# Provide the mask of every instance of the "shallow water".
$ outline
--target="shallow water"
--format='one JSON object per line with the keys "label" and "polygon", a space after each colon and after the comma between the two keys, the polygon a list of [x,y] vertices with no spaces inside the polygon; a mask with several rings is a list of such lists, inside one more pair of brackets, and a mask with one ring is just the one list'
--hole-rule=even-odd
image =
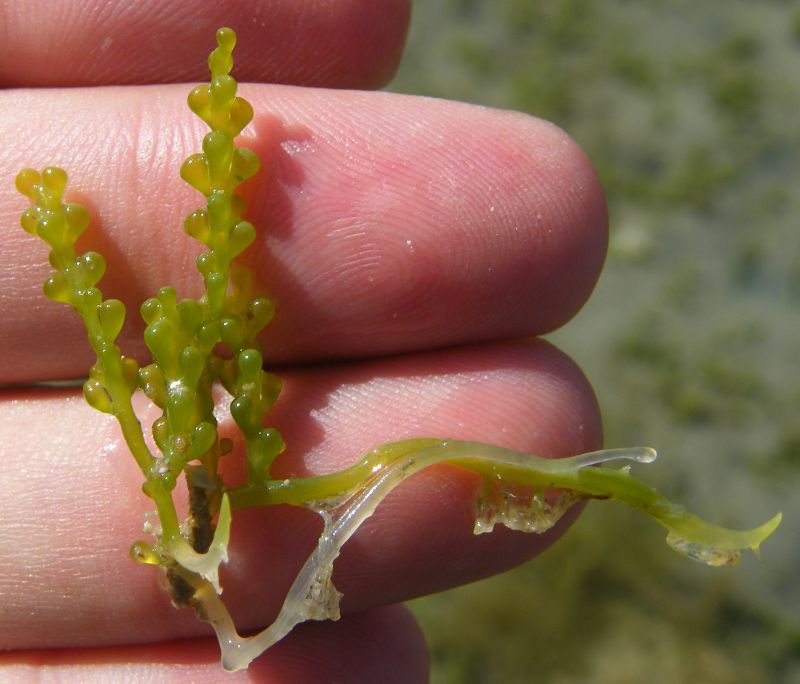
{"label": "shallow water", "polygon": [[[467,0],[429,0],[416,5],[410,48],[393,89],[522,110],[554,120],[585,148],[594,162],[608,191],[612,228],[609,260],[593,298],[575,320],[549,338],[579,362],[594,386],[603,409],[608,446],[649,443],[662,454],[659,463],[636,472],[704,516],[727,525],[751,526],[783,510],[784,526],[763,546],[761,562],[746,557],[736,569],[709,570],[672,557],[657,530],[631,513],[596,504],[564,541],[540,560],[503,578],[414,604],[432,642],[436,681],[528,681],[534,663],[541,682],[703,681],[800,682],[800,552],[792,541],[800,536],[800,499],[792,494],[800,482],[800,378],[796,360],[800,344],[800,44],[800,11],[790,3],[756,3],[740,0],[645,2],[500,0],[490,3]],[[575,643],[587,624],[603,628]],[[558,576],[566,561],[572,565],[569,578]]]}

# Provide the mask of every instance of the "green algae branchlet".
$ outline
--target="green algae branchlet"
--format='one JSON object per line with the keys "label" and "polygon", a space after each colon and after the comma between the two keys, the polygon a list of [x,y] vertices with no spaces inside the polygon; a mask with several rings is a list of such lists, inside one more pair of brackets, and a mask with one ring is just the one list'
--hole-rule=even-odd
{"label": "green algae branchlet", "polygon": [[[414,439],[376,447],[348,469],[324,476],[276,480],[269,475],[272,463],[285,447],[278,430],[265,426],[266,415],[280,392],[280,379],[265,370],[259,336],[275,312],[271,301],[252,292],[252,272],[235,260],[256,238],[255,226],[242,218],[246,205],[236,189],[259,171],[259,157],[234,142],[253,117],[252,106],[237,94],[237,83],[230,74],[236,36],[230,28],[222,28],[216,33],[217,46],[209,56],[210,82],[192,89],[188,105],[210,128],[199,153],[191,155],[181,167],[181,177],[207,198],[205,206],[188,214],[183,229],[207,248],[196,260],[205,291],[199,299],[179,299],[173,287],[163,287],[140,307],[146,326],[144,338],[153,362],[142,366],[122,353],[116,342],[126,315],[121,301],[104,298],[98,286],[105,270],[105,259],[95,252],[75,253],[75,242],[89,224],[88,212],[78,204],[63,203],[67,177],[61,168],[23,169],[16,178],[17,188],[34,203],[22,214],[22,228],[48,243],[53,270],[43,288],[49,298],[73,306],[84,322],[96,358],[84,386],[85,399],[94,409],[114,415],[144,479],[143,492],[155,502],[159,521],[153,541],[136,541],[130,549],[133,560],[158,566],[167,578],[174,604],[191,606],[216,629],[225,669],[239,670],[306,619],[338,619],[340,595],[331,581],[333,564],[343,546],[391,490],[419,470],[444,461],[478,472],[485,482],[476,505],[475,534],[490,532],[496,524],[528,532],[545,532],[577,501],[588,499],[616,499],[644,512],[668,529],[668,543],[678,552],[711,565],[734,564],[744,549],[756,550],[780,523],[780,515],[750,531],[733,531],[703,522],[632,476],[628,467],[613,468],[618,461],[648,463],[656,457],[652,448],[605,450],[552,461],[482,443],[433,438]],[[257,635],[240,637],[220,596],[219,566],[226,561],[232,516],[237,509],[277,504],[301,506],[317,511],[325,522],[318,542],[290,588],[276,621]],[[230,411],[246,448],[247,482],[229,487],[219,472],[220,459],[234,448],[230,439],[220,437],[214,413],[214,385],[221,385],[230,396]],[[132,396],[141,390],[162,412],[151,427],[156,450],[151,451],[132,404]],[[173,495],[182,474],[189,488],[189,512],[182,522]]]}

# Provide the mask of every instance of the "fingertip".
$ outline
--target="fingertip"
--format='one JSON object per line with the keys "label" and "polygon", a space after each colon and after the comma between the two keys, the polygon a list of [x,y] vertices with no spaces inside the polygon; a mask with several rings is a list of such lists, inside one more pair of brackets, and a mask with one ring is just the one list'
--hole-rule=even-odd
{"label": "fingertip", "polygon": [[[559,328],[576,315],[591,295],[604,265],[608,244],[608,212],[603,187],[591,161],[577,142],[557,125],[524,113],[506,112],[507,124],[525,161],[515,163],[520,172],[519,192],[528,211],[530,224],[536,229],[534,257],[531,261],[528,288],[537,299],[537,317],[540,321],[534,333],[542,334]],[[497,161],[498,165],[507,164],[501,156]]]}

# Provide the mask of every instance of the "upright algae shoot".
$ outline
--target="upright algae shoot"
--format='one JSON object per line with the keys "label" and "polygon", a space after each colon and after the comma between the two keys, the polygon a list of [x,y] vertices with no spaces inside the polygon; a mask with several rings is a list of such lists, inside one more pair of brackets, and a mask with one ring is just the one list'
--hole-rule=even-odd
{"label": "upright algae shoot", "polygon": [[[476,505],[475,534],[490,532],[497,523],[521,531],[541,533],[553,526],[571,504],[588,499],[616,499],[642,511],[668,529],[668,544],[682,554],[711,565],[736,564],[743,549],[757,549],[779,524],[780,514],[753,530],[733,531],[704,522],[633,477],[619,462],[651,463],[657,455],[649,448],[604,450],[552,461],[482,443],[424,437],[378,446],[346,470],[322,476],[273,480],[270,466],[285,447],[278,430],[265,426],[265,417],[280,392],[280,379],[264,369],[260,334],[274,314],[271,301],[252,292],[252,272],[235,260],[255,240],[255,226],[242,218],[246,203],[236,189],[259,171],[259,157],[234,142],[253,117],[251,104],[237,95],[237,83],[230,74],[236,35],[229,27],[216,31],[217,46],[209,56],[210,83],[192,89],[188,105],[211,129],[202,141],[202,152],[190,156],[181,167],[181,177],[206,197],[206,205],[187,216],[183,229],[207,248],[196,260],[205,290],[199,299],[178,299],[173,287],[164,287],[140,306],[151,363],[141,366],[115,344],[127,313],[121,300],[105,299],[97,285],[104,273],[105,261],[98,252],[75,253],[75,243],[90,221],[82,205],[62,202],[68,176],[60,168],[24,169],[16,178],[16,187],[34,203],[22,214],[22,228],[48,243],[53,271],[43,285],[47,297],[74,307],[84,322],[96,358],[84,386],[85,399],[94,409],[114,415],[144,479],[143,493],[155,503],[158,519],[153,541],[138,540],[130,547],[133,560],[157,566],[164,574],[175,606],[190,606],[216,630],[225,670],[241,670],[303,620],[339,619],[339,594],[332,581],[332,567],[342,547],[391,490],[420,469],[445,461],[473,471],[484,479]],[[324,526],[315,548],[298,573],[273,624],[256,635],[240,637],[221,598],[219,566],[226,561],[233,512],[243,508],[278,504],[301,506],[319,513]],[[219,470],[220,459],[233,450],[233,442],[218,433],[213,390],[218,383],[230,394],[230,410],[246,450],[247,477],[243,485],[227,485]],[[131,402],[135,392],[142,391],[162,412],[151,427],[156,452],[149,447]],[[181,521],[173,495],[181,474],[189,487],[189,514]]]}

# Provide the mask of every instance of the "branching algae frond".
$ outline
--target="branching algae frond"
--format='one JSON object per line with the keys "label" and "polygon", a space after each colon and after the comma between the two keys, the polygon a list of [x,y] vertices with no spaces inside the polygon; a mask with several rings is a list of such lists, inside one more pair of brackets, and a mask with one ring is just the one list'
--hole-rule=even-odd
{"label": "branching algae frond", "polygon": [[[159,566],[166,576],[174,604],[191,606],[216,629],[226,670],[239,670],[305,620],[338,619],[340,595],[332,583],[332,566],[342,547],[391,490],[417,471],[444,460],[480,474],[484,482],[476,507],[475,534],[490,532],[497,523],[521,531],[540,533],[552,527],[571,504],[584,499],[617,499],[647,514],[668,529],[667,543],[680,553],[713,566],[735,564],[744,548],[755,551],[780,523],[780,514],[754,530],[734,531],[705,523],[633,477],[627,468],[607,467],[619,461],[649,463],[657,456],[651,448],[605,450],[552,461],[481,443],[428,438],[392,443],[375,448],[349,469],[324,476],[275,480],[270,477],[271,464],[285,447],[278,431],[264,426],[265,416],[280,392],[279,378],[264,370],[259,335],[274,313],[270,300],[251,294],[251,272],[234,261],[255,239],[254,225],[241,218],[246,204],[235,189],[260,169],[256,154],[235,144],[235,138],[253,118],[251,104],[236,95],[237,83],[230,75],[235,33],[226,27],[217,32],[217,46],[209,57],[211,81],[190,91],[189,106],[211,129],[202,142],[202,152],[188,157],[181,169],[181,177],[206,197],[206,207],[192,212],[183,223],[185,231],[208,248],[196,261],[206,289],[200,299],[177,299],[174,288],[165,287],[140,307],[152,363],[144,366],[123,355],[115,342],[124,322],[125,308],[119,300],[105,299],[97,285],[106,269],[103,257],[95,252],[76,254],[74,244],[90,222],[85,208],[61,201],[68,178],[60,168],[24,169],[16,179],[17,188],[34,202],[22,215],[22,228],[48,242],[53,272],[43,285],[46,296],[74,307],[83,320],[97,358],[84,385],[85,398],[94,409],[114,415],[144,478],[143,492],[155,502],[160,525],[153,543],[138,540],[130,547],[133,560]],[[302,506],[320,513],[325,524],[316,547],[298,574],[273,625],[252,637],[239,636],[220,597],[219,567],[226,559],[233,509],[279,504]],[[219,460],[233,448],[230,439],[219,437],[211,388],[218,382],[232,397],[230,411],[247,449],[247,480],[242,486],[227,486],[218,471]],[[131,403],[134,392],[142,391],[163,411],[151,428],[158,451],[152,454]],[[172,496],[181,473],[189,486],[189,515],[181,522]]]}

